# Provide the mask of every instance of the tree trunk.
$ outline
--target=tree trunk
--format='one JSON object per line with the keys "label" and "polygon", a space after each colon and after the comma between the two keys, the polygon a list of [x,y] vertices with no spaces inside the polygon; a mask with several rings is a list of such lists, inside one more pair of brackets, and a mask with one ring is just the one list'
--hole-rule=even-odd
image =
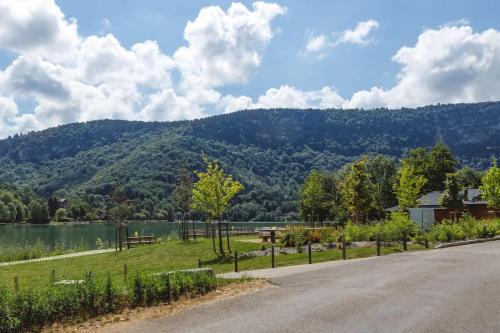
{"label": "tree trunk", "polygon": [[219,248],[220,256],[223,258],[225,258],[224,247],[223,249],[222,232],[221,224],[221,220],[219,217],[218,228],[218,232]]}
{"label": "tree trunk", "polygon": [[227,222],[225,226],[226,232],[227,246],[229,253],[232,253],[230,245],[230,241],[229,234],[228,226]]}
{"label": "tree trunk", "polygon": [[213,250],[215,255],[218,256],[218,254],[216,250],[215,240],[215,236],[214,225],[212,224],[210,225],[211,229],[212,237]]}

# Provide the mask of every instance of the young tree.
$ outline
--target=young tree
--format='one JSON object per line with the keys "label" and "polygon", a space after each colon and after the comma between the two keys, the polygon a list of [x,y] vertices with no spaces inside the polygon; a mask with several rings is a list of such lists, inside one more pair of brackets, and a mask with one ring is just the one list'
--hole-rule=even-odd
{"label": "young tree", "polygon": [[397,203],[397,200],[393,190],[393,185],[396,177],[397,171],[394,158],[382,155],[366,156],[366,167],[370,181],[374,186],[374,207],[377,213],[377,217],[381,217],[384,209],[393,206]]}
{"label": "young tree", "polygon": [[460,211],[463,209],[464,205],[463,201],[466,195],[466,191],[464,192],[461,187],[457,176],[453,174],[448,174],[445,183],[445,189],[440,199],[440,204],[445,207],[453,211]]}
{"label": "young tree", "polygon": [[177,185],[173,193],[177,210],[181,212],[182,216],[182,232],[181,232],[183,240],[188,240],[188,222],[187,218],[191,208],[192,200],[193,181],[192,180],[191,174],[185,165],[181,170],[178,179]]}
{"label": "young tree", "polygon": [[480,186],[480,189],[482,197],[488,204],[488,206],[498,210],[500,210],[500,169],[497,165],[496,159],[494,159],[491,166],[482,178],[482,186]]}
{"label": "young tree", "polygon": [[239,182],[234,180],[231,175],[225,174],[222,168],[220,168],[217,161],[212,162],[204,158],[207,168],[205,172],[195,172],[198,180],[194,185],[192,192],[193,200],[191,207],[208,215],[210,219],[218,220],[219,250],[221,257],[225,256],[222,240],[222,232],[221,225],[223,213],[228,207],[230,201],[235,195],[244,189],[243,185]]}
{"label": "young tree", "polygon": [[131,207],[129,206],[125,191],[123,187],[119,186],[114,190],[112,197],[112,207],[108,211],[108,215],[112,221],[113,221],[118,232],[118,236],[116,240],[118,243],[120,251],[122,251],[122,229],[127,220],[130,215],[131,211]]}
{"label": "young tree", "polygon": [[398,178],[394,186],[395,193],[401,210],[406,211],[410,208],[416,206],[423,187],[427,181],[423,175],[416,174],[414,165],[403,159]]}
{"label": "young tree", "polygon": [[319,173],[315,170],[312,170],[302,186],[299,193],[300,197],[299,201],[301,214],[303,218],[307,221],[309,215],[311,218],[311,223],[314,219],[314,215],[319,213],[320,207],[324,201],[325,197],[325,191],[323,185],[323,180]]}
{"label": "young tree", "polygon": [[367,214],[373,204],[373,184],[370,182],[368,174],[366,170],[366,159],[362,159],[355,162],[351,165],[347,174],[340,186],[342,197],[342,201],[344,206],[351,215],[354,223],[366,222],[367,218]]}

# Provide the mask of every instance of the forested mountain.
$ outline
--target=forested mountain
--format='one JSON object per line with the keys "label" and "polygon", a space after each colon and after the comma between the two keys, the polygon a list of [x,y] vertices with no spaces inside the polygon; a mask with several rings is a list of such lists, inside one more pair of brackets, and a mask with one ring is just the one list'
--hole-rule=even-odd
{"label": "forested mountain", "polygon": [[37,132],[11,137],[0,141],[0,180],[17,187],[27,186],[43,197],[55,195],[82,201],[97,211],[105,209],[110,194],[117,183],[122,184],[134,205],[136,217],[145,218],[162,217],[173,209],[170,197],[180,168],[185,162],[192,171],[203,168],[201,154],[220,161],[223,168],[246,186],[243,194],[239,195],[227,217],[236,220],[258,219],[263,220],[296,216],[297,188],[311,169],[334,170],[364,154],[377,153],[401,158],[407,150],[418,146],[431,147],[438,139],[447,143],[461,164],[483,169],[487,167],[492,154],[499,154],[500,136],[500,103],[486,103],[430,106],[414,109],[389,110],[385,109],[367,110],[261,110],[243,111],[199,120],[163,123],[155,123],[106,120],[66,125]]}

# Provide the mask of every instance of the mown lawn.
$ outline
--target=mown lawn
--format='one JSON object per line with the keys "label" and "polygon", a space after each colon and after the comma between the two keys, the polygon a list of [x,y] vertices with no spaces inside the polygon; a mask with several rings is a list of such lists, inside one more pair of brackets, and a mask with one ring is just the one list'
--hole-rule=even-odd
{"label": "mown lawn", "polygon": [[[13,286],[14,277],[18,276],[20,286],[31,286],[37,284],[45,284],[50,281],[51,271],[55,270],[57,280],[68,279],[83,279],[90,270],[95,277],[105,277],[109,274],[119,278],[123,276],[124,263],[128,265],[128,276],[134,276],[137,272],[150,273],[198,267],[198,258],[202,260],[204,267],[212,267],[217,273],[233,271],[234,267],[232,260],[214,260],[211,240],[201,239],[201,240],[185,242],[173,240],[153,245],[145,245],[118,253],[111,253],[15,265],[0,268],[0,275],[1,283],[9,287]],[[271,267],[271,256],[239,260],[239,271]],[[307,263],[307,253],[289,255],[276,255],[276,265],[281,266],[301,264]],[[239,241],[245,238],[231,239],[231,248],[241,253],[262,248],[262,244],[251,243]],[[341,249],[322,252],[313,252],[313,262],[318,262],[341,259],[342,255]],[[348,249],[348,258],[355,258],[371,256],[375,256],[375,247],[369,248]],[[402,251],[402,246],[395,246],[382,248],[382,254],[388,254]],[[425,249],[419,245],[409,245],[409,251]]]}

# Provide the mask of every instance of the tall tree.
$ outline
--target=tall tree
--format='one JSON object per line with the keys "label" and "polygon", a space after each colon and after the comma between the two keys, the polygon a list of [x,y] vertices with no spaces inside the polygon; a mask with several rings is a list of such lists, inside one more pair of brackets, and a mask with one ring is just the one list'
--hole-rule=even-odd
{"label": "tall tree", "polygon": [[445,188],[440,198],[440,204],[445,207],[453,211],[460,211],[463,209],[464,205],[463,201],[467,195],[467,191],[463,191],[460,185],[458,178],[455,174],[448,174],[445,183]]}
{"label": "tall tree", "polygon": [[404,160],[412,166],[413,172],[417,175],[422,175],[427,181],[422,190],[426,193],[433,191],[440,191],[444,190],[444,183],[446,179],[446,175],[450,173],[454,173],[457,162],[454,158],[448,146],[443,141],[438,141],[433,148],[428,151],[421,147],[411,150],[408,155]]}
{"label": "tall tree", "polygon": [[384,155],[366,156],[366,168],[371,182],[374,186],[374,207],[379,218],[383,215],[383,209],[393,206],[397,203],[397,200],[393,190],[393,185],[395,181],[397,170],[394,158],[392,158]]}
{"label": "tall tree", "polygon": [[369,176],[366,170],[366,159],[362,159],[355,162],[351,165],[347,174],[340,186],[343,204],[347,211],[351,214],[354,223],[366,222],[367,218],[367,215],[373,204],[373,184],[369,181]]}
{"label": "tall tree", "polygon": [[45,202],[38,200],[34,200],[29,203],[30,216],[30,222],[34,224],[45,224],[49,222],[49,218],[48,209],[45,203]]}
{"label": "tall tree", "polygon": [[474,169],[468,166],[465,166],[455,172],[455,174],[462,188],[473,189],[471,188],[478,189],[481,184],[482,172]]}
{"label": "tall tree", "polygon": [[307,221],[309,216],[311,223],[315,218],[315,214],[319,214],[320,207],[324,201],[325,197],[325,192],[323,184],[323,180],[319,173],[315,170],[312,170],[306,179],[300,190],[300,199],[299,199],[301,214],[303,218]]}
{"label": "tall tree", "polygon": [[449,147],[442,141],[438,141],[434,147],[430,151],[428,155],[428,164],[425,176],[428,181],[426,185],[428,191],[440,191],[444,190],[445,184],[446,179],[448,174],[454,173],[456,168],[457,162],[454,158]]}
{"label": "tall tree", "polygon": [[188,215],[190,211],[192,202],[192,198],[193,182],[191,174],[185,165],[183,166],[179,174],[178,178],[177,185],[174,191],[174,196],[176,208],[182,215],[182,222],[181,232],[183,240],[188,240]]}
{"label": "tall tree", "polygon": [[408,208],[415,207],[418,203],[418,198],[420,197],[423,186],[425,185],[427,181],[423,175],[420,175],[415,172],[415,166],[411,163],[406,160],[403,160],[398,174],[398,178],[394,186],[394,188],[400,209],[404,211],[408,211]]}
{"label": "tall tree", "polygon": [[496,159],[493,159],[492,165],[484,175],[482,179],[482,186],[480,188],[482,198],[489,204],[487,205],[497,210],[500,210],[500,169],[497,165]]}
{"label": "tall tree", "polygon": [[222,216],[228,207],[231,200],[235,195],[244,189],[243,185],[239,182],[234,180],[231,175],[224,173],[224,171],[219,165],[217,161],[211,162],[205,156],[204,161],[206,164],[206,171],[196,173],[198,180],[194,185],[192,192],[193,196],[192,208],[207,214],[211,220],[218,220],[219,250],[221,257],[225,256],[222,240],[222,230],[221,228]]}

